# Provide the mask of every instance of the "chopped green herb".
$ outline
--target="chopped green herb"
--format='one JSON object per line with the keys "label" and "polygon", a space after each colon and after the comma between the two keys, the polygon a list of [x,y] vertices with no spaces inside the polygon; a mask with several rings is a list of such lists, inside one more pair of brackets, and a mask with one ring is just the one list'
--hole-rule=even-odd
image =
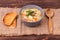
{"label": "chopped green herb", "polygon": [[35,12],[30,10],[25,12],[29,13],[27,15],[27,16],[31,15]]}

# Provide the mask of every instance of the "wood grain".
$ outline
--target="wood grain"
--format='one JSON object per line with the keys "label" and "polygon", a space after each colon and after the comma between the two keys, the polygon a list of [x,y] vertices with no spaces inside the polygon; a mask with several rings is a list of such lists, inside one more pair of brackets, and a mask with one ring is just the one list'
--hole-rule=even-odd
{"label": "wood grain", "polygon": [[1,0],[3,1],[0,0],[0,7],[21,7],[25,5],[32,4],[38,5],[44,8],[60,8],[59,4],[60,6],[60,0]]}
{"label": "wood grain", "polygon": [[43,34],[45,35],[25,35],[19,36],[7,37],[0,37],[0,40],[41,40],[45,39],[52,40],[60,40],[60,35],[47,35]]}
{"label": "wood grain", "polygon": [[49,25],[48,23],[49,27],[49,34],[53,34],[53,27],[52,18],[49,18]]}

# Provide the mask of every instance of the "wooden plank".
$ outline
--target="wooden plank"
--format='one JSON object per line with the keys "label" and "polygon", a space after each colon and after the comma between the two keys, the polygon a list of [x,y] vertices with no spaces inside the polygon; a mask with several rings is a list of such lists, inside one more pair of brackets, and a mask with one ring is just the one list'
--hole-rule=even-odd
{"label": "wooden plank", "polygon": [[16,37],[18,36],[10,37],[0,37],[0,40],[41,40],[45,39],[52,40],[60,40],[60,35],[23,35],[21,36],[20,36]]}
{"label": "wooden plank", "polygon": [[0,0],[0,4],[16,4],[17,2],[17,0]]}
{"label": "wooden plank", "polygon": [[0,7],[21,7],[25,5],[31,4],[35,4],[40,6],[44,8],[60,8],[59,4],[60,6],[60,0],[1,0],[3,1],[0,0]]}

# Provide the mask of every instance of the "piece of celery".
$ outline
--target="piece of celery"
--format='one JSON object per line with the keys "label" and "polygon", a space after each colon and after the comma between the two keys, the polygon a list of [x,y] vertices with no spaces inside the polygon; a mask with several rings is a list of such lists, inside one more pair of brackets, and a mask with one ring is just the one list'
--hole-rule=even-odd
{"label": "piece of celery", "polygon": [[31,15],[35,12],[30,10],[25,12],[29,13],[27,15],[27,16]]}

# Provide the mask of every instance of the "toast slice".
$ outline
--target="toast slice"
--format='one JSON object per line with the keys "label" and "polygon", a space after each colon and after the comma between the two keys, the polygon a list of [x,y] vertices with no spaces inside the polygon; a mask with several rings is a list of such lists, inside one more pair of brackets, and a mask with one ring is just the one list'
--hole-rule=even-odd
{"label": "toast slice", "polygon": [[17,19],[15,19],[11,25],[7,27],[11,28],[15,28],[17,24]]}
{"label": "toast slice", "polygon": [[4,17],[3,20],[4,24],[8,26],[11,25],[17,16],[17,13],[15,12],[9,12],[11,13],[7,13]]}

